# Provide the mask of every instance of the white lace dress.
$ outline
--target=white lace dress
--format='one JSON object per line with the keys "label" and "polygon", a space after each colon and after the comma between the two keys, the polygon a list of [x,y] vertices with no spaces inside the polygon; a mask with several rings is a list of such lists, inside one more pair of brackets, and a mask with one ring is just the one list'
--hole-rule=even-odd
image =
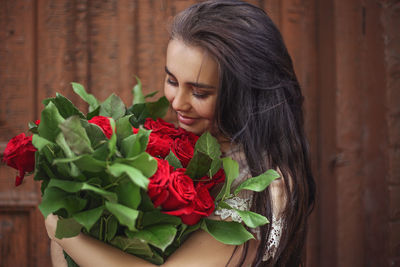
{"label": "white lace dress", "polygon": [[[268,239],[268,248],[263,256],[263,261],[266,261],[274,256],[281,237],[282,231],[283,222],[281,218],[277,219],[274,213],[271,222],[271,230],[270,235]],[[233,182],[232,187],[232,191],[242,182],[247,178],[251,177],[244,155],[236,148],[224,153],[224,156],[230,157],[235,160],[239,163],[239,177]],[[241,210],[250,210],[252,199],[252,192],[248,191],[241,191],[238,196],[226,200],[226,203],[232,207]],[[230,217],[234,221],[238,222],[242,222],[241,217],[234,210],[226,209],[219,209],[214,212],[214,214],[220,216],[222,220],[224,220]],[[253,229],[255,234],[259,239],[260,234],[259,229]]]}

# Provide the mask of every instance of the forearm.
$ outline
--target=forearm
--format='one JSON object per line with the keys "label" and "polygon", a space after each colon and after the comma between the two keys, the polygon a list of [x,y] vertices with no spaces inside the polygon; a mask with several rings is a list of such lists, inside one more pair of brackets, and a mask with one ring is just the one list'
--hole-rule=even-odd
{"label": "forearm", "polygon": [[102,267],[117,266],[122,267],[126,266],[133,267],[131,266],[150,267],[156,266],[144,260],[123,252],[123,251],[106,244],[100,241],[94,239],[84,234],[81,234],[72,238],[56,239],[57,243],[73,258],[76,263],[82,267],[89,267],[93,266],[98,267]]}
{"label": "forearm", "polygon": [[51,256],[52,266],[55,267],[67,267],[67,263],[64,256],[62,247],[59,245],[58,245],[56,241],[52,240],[51,241]]}

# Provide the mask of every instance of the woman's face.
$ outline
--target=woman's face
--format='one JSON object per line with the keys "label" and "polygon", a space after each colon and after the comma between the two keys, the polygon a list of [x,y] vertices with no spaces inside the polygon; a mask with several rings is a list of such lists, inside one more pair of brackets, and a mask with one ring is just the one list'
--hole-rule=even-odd
{"label": "woman's face", "polygon": [[177,116],[178,125],[188,131],[199,135],[207,130],[211,130],[212,123],[214,116],[215,108],[217,97],[217,90],[219,81],[218,66],[215,60],[202,48],[193,46],[187,46],[183,41],[173,39],[169,43],[167,51],[166,65],[165,69],[166,73],[164,92]]}

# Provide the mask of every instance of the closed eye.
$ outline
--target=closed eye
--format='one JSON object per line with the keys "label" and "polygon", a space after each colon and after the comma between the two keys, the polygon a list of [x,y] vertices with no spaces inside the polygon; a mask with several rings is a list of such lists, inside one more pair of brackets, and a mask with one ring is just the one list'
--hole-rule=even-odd
{"label": "closed eye", "polygon": [[168,77],[167,79],[167,83],[175,87],[178,86],[178,82],[173,80],[172,79]]}
{"label": "closed eye", "polygon": [[198,92],[195,91],[197,90],[193,90],[192,93],[193,96],[200,99],[204,99],[208,97],[209,95],[208,93]]}

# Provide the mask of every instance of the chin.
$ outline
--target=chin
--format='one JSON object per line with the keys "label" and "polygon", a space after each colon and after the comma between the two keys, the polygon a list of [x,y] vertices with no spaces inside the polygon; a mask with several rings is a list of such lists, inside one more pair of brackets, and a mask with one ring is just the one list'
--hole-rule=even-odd
{"label": "chin", "polygon": [[199,129],[197,128],[199,127],[195,127],[180,123],[178,123],[178,126],[189,132],[191,132],[197,135],[200,135],[205,132],[205,130]]}

